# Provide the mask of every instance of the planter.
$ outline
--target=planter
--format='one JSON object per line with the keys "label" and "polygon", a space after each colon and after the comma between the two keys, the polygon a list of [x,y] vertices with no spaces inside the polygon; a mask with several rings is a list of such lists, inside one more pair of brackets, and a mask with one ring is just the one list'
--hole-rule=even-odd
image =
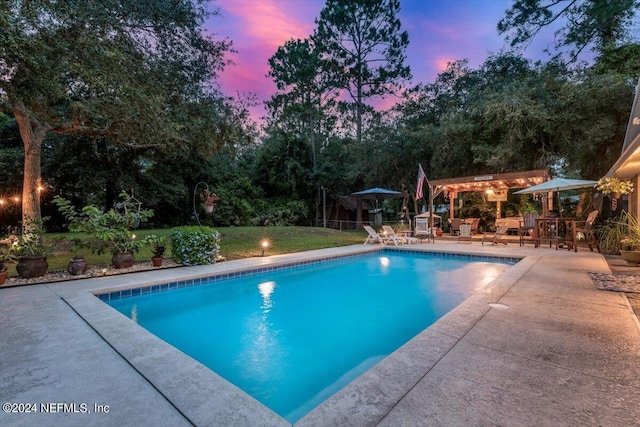
{"label": "planter", "polygon": [[8,273],[6,270],[4,271],[0,271],[0,285],[4,284],[6,280]]}
{"label": "planter", "polygon": [[638,266],[638,263],[640,263],[640,251],[634,251],[620,250],[621,255],[623,260],[625,260],[629,266]]}
{"label": "planter", "polygon": [[214,206],[210,206],[206,205],[203,207],[205,208],[205,212],[207,213],[211,213],[213,212]]}
{"label": "planter", "polygon": [[621,193],[619,192],[612,192],[614,193],[609,193],[609,197],[612,199],[619,199],[621,197]]}
{"label": "planter", "polygon": [[161,257],[152,257],[151,259],[153,267],[160,267],[162,264],[163,258]]}
{"label": "planter", "polygon": [[127,268],[133,266],[135,259],[134,253],[131,251],[126,252],[118,252],[113,255],[112,259],[112,263],[116,269]]}
{"label": "planter", "polygon": [[67,272],[72,275],[79,275],[84,274],[87,270],[88,266],[88,262],[81,256],[76,256],[68,263],[67,268]]}
{"label": "planter", "polygon": [[442,237],[443,233],[442,229],[438,228],[436,230],[436,236],[438,237]]}
{"label": "planter", "polygon": [[46,274],[48,267],[46,257],[42,256],[24,256],[19,258],[19,261],[16,267],[17,272],[21,278],[33,278],[43,276]]}

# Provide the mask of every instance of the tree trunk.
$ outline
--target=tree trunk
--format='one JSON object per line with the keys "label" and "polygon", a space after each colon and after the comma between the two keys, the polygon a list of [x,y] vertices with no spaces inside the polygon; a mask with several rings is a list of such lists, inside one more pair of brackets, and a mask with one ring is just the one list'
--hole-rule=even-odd
{"label": "tree trunk", "polygon": [[[315,200],[315,222],[314,226],[318,226],[320,215],[320,211],[319,207],[320,203],[320,192],[321,190],[317,182],[317,168],[316,145],[315,122],[315,116],[310,95],[307,91],[306,105],[308,106],[307,114],[308,112],[308,124],[309,136],[312,153],[312,164],[314,177],[313,178],[316,189]],[[323,211],[323,217],[327,214]]]}
{"label": "tree trunk", "polygon": [[[356,121],[357,133],[356,138],[359,145],[362,141],[362,85],[363,87],[361,73],[358,77],[357,89],[356,112]],[[361,69],[359,65],[359,72],[361,72]]]}
{"label": "tree trunk", "polygon": [[14,101],[12,106],[14,114],[24,146],[24,172],[22,196],[22,213],[23,231],[27,233],[41,218],[40,196],[41,182],[41,154],[42,144],[47,132],[47,128],[34,122],[29,116],[24,104],[20,101]]}

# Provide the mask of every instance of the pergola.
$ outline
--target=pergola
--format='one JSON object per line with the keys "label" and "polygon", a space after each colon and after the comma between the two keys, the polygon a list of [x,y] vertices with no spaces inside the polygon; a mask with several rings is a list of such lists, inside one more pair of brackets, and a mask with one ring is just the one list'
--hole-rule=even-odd
{"label": "pergola", "polygon": [[[500,202],[506,199],[507,190],[525,188],[542,183],[551,179],[550,172],[546,169],[541,170],[532,170],[520,172],[514,172],[495,174],[488,174],[473,176],[430,180],[432,199],[444,191],[445,198],[448,196],[450,203],[450,218],[454,218],[454,200],[458,197],[458,193],[467,192],[485,192],[493,196],[497,204],[497,218],[500,217]],[[546,211],[552,206],[553,200],[546,198],[543,201],[543,210]]]}

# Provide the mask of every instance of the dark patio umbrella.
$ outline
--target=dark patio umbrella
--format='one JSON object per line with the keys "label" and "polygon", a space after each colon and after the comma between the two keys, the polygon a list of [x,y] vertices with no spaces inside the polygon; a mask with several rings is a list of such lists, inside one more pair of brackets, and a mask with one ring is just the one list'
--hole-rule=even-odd
{"label": "dark patio umbrella", "polygon": [[357,217],[358,227],[362,221],[362,217],[360,200],[376,200],[376,209],[377,207],[377,201],[387,199],[402,198],[404,195],[404,193],[392,190],[375,187],[350,194],[358,199]]}
{"label": "dark patio umbrella", "polygon": [[402,198],[404,195],[404,193],[392,190],[375,187],[376,188],[372,188],[353,193],[351,195],[361,199],[370,200],[378,200],[398,198]]}

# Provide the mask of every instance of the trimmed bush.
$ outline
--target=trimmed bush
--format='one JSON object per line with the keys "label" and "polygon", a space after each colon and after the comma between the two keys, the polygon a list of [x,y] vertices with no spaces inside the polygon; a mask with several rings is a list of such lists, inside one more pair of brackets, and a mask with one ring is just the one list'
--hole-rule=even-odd
{"label": "trimmed bush", "polygon": [[172,256],[174,261],[187,265],[195,265],[214,264],[218,257],[220,250],[220,240],[219,233],[215,230],[209,227],[187,226],[172,229],[170,233],[172,245]]}

